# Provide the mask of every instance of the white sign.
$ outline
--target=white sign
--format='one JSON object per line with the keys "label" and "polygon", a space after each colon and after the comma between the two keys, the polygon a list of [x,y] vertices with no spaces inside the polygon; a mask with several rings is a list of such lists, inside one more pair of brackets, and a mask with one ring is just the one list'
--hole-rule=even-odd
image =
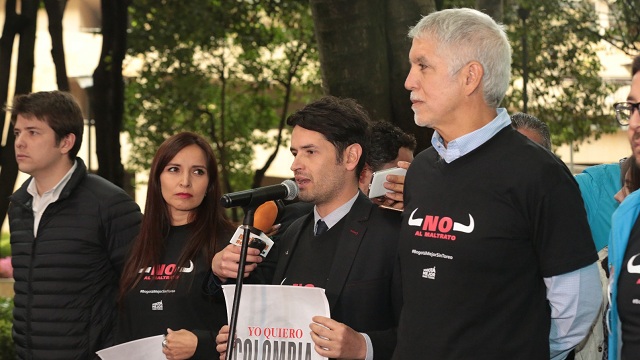
{"label": "white sign", "polygon": [[[241,359],[322,360],[327,358],[318,354],[314,349],[314,344],[311,338],[309,325],[313,316],[321,316],[330,317],[329,305],[323,288],[276,285],[243,285],[241,294],[233,353],[232,359]],[[235,285],[222,285],[226,301],[228,315],[231,316],[235,289]]]}
{"label": "white sign", "polygon": [[98,351],[97,354],[102,360],[120,360],[124,359],[131,360],[166,360],[166,356],[162,352],[162,342],[164,338],[164,334],[135,340]]}

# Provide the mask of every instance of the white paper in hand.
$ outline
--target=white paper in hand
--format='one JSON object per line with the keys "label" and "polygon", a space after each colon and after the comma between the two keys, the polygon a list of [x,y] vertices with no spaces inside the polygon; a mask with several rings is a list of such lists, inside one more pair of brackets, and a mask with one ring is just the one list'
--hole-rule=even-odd
{"label": "white paper in hand", "polygon": [[149,337],[135,340],[104,349],[96,352],[99,357],[104,360],[120,360],[124,359],[131,360],[166,360],[166,356],[162,352],[162,342],[164,338],[164,335],[156,335],[158,336]]}
{"label": "white paper in hand", "polygon": [[[325,294],[325,290],[321,288],[275,285],[243,285],[242,289],[238,321],[236,325],[236,336],[233,359],[242,359],[251,354],[251,359],[280,359],[284,360],[303,359],[321,360],[326,358],[319,355],[314,349],[314,344],[311,338],[309,325],[313,316],[321,316],[330,317],[329,305]],[[235,289],[235,285],[223,285],[228,316],[231,317]]]}

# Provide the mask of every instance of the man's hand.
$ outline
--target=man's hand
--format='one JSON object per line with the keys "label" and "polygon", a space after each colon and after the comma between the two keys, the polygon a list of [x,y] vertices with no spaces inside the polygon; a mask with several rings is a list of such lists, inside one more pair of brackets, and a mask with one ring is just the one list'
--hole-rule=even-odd
{"label": "man's hand", "polygon": [[344,324],[328,318],[320,316],[316,316],[311,319],[315,323],[310,324],[311,334],[312,339],[315,344],[315,349],[317,353],[328,358],[341,359],[365,359],[366,355],[366,341],[363,335]]}
{"label": "man's hand", "polygon": [[216,337],[216,349],[220,355],[219,360],[225,360],[226,358],[226,353],[228,345],[229,334],[229,330],[230,330],[228,325],[224,325],[219,331],[218,335]]}
{"label": "man's hand", "polygon": [[[372,199],[377,205],[391,208],[399,210],[403,210],[404,206],[403,200],[403,196],[405,177],[404,175],[386,175],[386,181],[383,185],[387,190],[394,191],[386,193],[384,197]],[[403,161],[399,161],[397,165],[401,168],[408,169],[410,164],[409,162]]]}
{"label": "man's hand", "polygon": [[166,342],[166,346],[163,346],[162,352],[168,360],[179,360],[191,358],[195,353],[197,347],[198,339],[196,335],[189,331],[183,329],[176,331],[167,328]]}
{"label": "man's hand", "polygon": [[[211,263],[211,267],[214,274],[219,278],[222,283],[226,282],[228,278],[236,279],[238,271],[238,264],[240,260],[240,255],[241,247],[231,244],[229,244],[221,251],[215,254]],[[262,262],[263,258],[259,255],[261,251],[252,247],[247,249],[246,265],[244,271],[243,277],[248,277],[251,272],[256,268],[258,263]]]}
{"label": "man's hand", "polygon": [[279,232],[281,225],[282,224],[274,224],[267,230],[264,233],[266,236],[271,237],[275,235]]}

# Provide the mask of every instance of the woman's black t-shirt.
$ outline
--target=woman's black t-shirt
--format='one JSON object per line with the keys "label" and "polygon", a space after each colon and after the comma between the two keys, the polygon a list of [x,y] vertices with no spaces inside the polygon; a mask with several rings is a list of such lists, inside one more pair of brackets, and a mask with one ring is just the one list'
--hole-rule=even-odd
{"label": "woman's black t-shirt", "polygon": [[118,343],[166,333],[168,327],[174,331],[185,329],[194,333],[199,338],[196,352],[192,359],[213,359],[219,356],[215,349],[215,337],[221,327],[227,323],[226,308],[223,295],[217,296],[208,295],[202,290],[210,272],[210,259],[205,259],[204,256],[193,259],[178,270],[176,264],[190,235],[190,227],[186,225],[171,228],[165,242],[166,251],[160,264],[140,270],[146,274],[136,287],[127,293],[120,310],[118,325]]}

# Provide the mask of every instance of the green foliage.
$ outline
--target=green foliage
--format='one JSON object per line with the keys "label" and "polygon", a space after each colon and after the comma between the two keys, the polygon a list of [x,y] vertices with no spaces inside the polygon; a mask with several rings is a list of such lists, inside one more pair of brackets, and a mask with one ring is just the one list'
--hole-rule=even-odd
{"label": "green foliage", "polygon": [[559,145],[573,142],[576,149],[578,144],[591,136],[598,138],[601,134],[614,132],[617,128],[611,107],[606,98],[614,92],[613,84],[604,83],[599,74],[602,67],[596,52],[599,48],[599,36],[588,27],[596,21],[597,15],[593,9],[589,12],[578,12],[571,6],[572,2],[566,0],[506,1],[504,20],[513,49],[512,78],[512,86],[503,103],[511,112],[522,111],[523,107],[522,81],[523,77],[523,38],[525,27],[517,13],[519,6],[529,10],[529,15],[526,21],[528,88],[528,112],[546,122],[550,128],[554,145]]}
{"label": "green foliage", "polygon": [[12,313],[13,309],[13,299],[9,298],[0,297],[0,360],[11,360],[16,358],[12,337],[12,321],[13,317]]}
{"label": "green foliage", "polygon": [[11,254],[10,240],[9,233],[4,233],[4,232],[0,234],[0,258],[8,256],[12,255]]}
{"label": "green foliage", "polygon": [[129,39],[131,62],[142,60],[140,74],[127,84],[125,107],[125,126],[132,139],[132,159],[129,166],[136,170],[147,169],[158,145],[167,137],[180,131],[194,131],[210,139],[220,163],[225,191],[249,187],[253,171],[249,165],[253,157],[252,145],[265,144],[273,148],[276,144],[276,139],[259,134],[281,126],[288,110],[288,104],[302,91],[318,88],[319,80],[315,66],[317,62],[310,11],[306,1],[226,1],[192,0],[187,7],[183,1],[167,0],[141,0],[134,3],[130,9],[132,27]]}
{"label": "green foliage", "polygon": [[[522,111],[524,107],[523,84],[524,69],[523,38],[525,31],[522,20],[518,14],[518,9],[522,8],[530,10],[526,22],[526,33],[527,55],[526,70],[528,75],[527,90],[527,112],[549,124],[553,144],[557,146],[573,143],[576,150],[581,142],[592,136],[597,139],[604,133],[611,133],[617,130],[617,125],[613,116],[611,105],[606,101],[614,91],[616,86],[603,82],[599,73],[602,67],[596,52],[599,48],[601,38],[597,29],[597,15],[593,3],[588,1],[554,0],[504,0],[503,22],[513,49],[511,86],[502,104],[511,113]],[[444,2],[446,7],[475,7],[475,0],[450,0]]]}
{"label": "green foliage", "polygon": [[[288,101],[306,102],[303,93],[312,98],[319,88],[318,66],[311,18],[306,0],[235,1],[195,0],[188,3],[171,0],[139,0],[131,6],[131,31],[129,40],[131,59],[142,62],[141,74],[128,83],[126,101],[126,127],[133,140],[131,167],[137,170],[148,168],[150,160],[158,146],[169,135],[185,130],[195,131],[211,139],[221,164],[225,191],[249,187],[251,174],[252,144],[275,146],[275,139],[263,136],[256,132],[280,127],[289,110]],[[602,67],[597,56],[600,36],[595,26],[597,14],[591,3],[566,0],[504,0],[503,18],[513,49],[512,84],[503,104],[510,112],[523,111],[523,64],[522,39],[525,29],[517,13],[519,7],[529,8],[526,30],[527,45],[528,111],[550,125],[553,144],[579,143],[585,139],[617,130],[607,98],[613,91],[613,85],[604,83],[599,75]],[[444,7],[476,6],[474,0],[446,0],[437,2]],[[621,1],[609,1],[622,9]],[[627,31],[634,30],[629,19]]]}
{"label": "green foliage", "polygon": [[[596,33],[602,34],[603,39],[627,54],[635,57],[640,51],[640,0],[608,0],[603,2],[607,7],[608,15],[609,27],[605,29],[599,29],[595,23],[592,27],[592,31]],[[585,12],[590,10],[587,2],[579,2],[575,4],[577,10]]]}

